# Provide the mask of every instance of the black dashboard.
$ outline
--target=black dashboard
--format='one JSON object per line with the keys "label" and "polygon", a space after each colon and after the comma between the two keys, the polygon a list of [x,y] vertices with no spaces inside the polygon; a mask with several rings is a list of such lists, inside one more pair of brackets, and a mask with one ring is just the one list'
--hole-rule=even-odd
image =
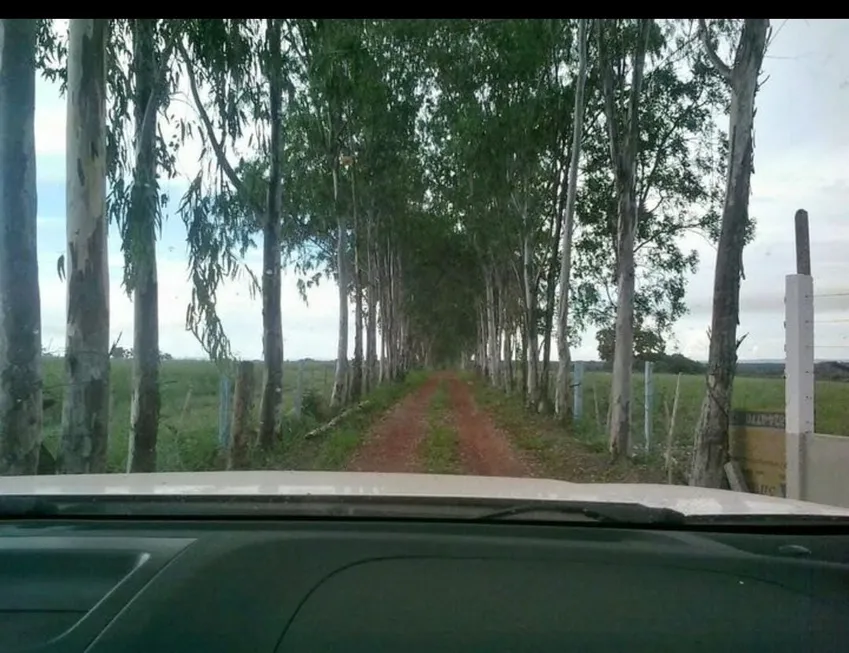
{"label": "black dashboard", "polygon": [[567,525],[379,520],[192,520],[25,520],[0,522],[0,650],[75,653],[280,653],[342,651],[396,652],[599,651],[849,651],[849,535],[778,535],[695,532]]}

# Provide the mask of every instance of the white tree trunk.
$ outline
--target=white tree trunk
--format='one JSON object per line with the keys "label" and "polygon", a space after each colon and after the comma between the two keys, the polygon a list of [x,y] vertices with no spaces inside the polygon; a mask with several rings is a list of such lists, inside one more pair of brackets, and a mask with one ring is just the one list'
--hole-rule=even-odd
{"label": "white tree trunk", "polygon": [[37,247],[36,208],[36,162],[34,132],[35,89],[36,21],[32,19],[1,19],[0,24],[0,475],[35,474],[37,470],[42,423],[41,335]]}
{"label": "white tree trunk", "polygon": [[487,300],[486,305],[487,322],[486,337],[488,351],[489,375],[491,384],[497,386],[500,368],[498,358],[496,327],[496,300],[494,284],[491,274],[487,274],[486,287]]}
{"label": "white tree trunk", "polygon": [[718,58],[705,38],[708,53],[720,73],[729,81],[732,92],[729,121],[729,142],[727,184],[716,262],[706,391],[696,429],[690,484],[695,486],[721,488],[725,485],[724,466],[728,459],[729,435],[729,416],[732,406],[732,392],[739,343],[736,336],[739,317],[739,297],[742,272],[742,257],[749,220],[748,208],[753,160],[753,131],[757,82],[766,47],[766,37],[769,25],[769,19],[746,19],[737,49],[734,66],[731,70]]}
{"label": "white tree trunk", "polygon": [[356,184],[356,169],[351,169],[351,188],[353,227],[353,277],[355,309],[354,350],[350,387],[350,400],[354,402],[359,401],[363,390],[363,304],[363,276],[361,266],[362,234],[357,207]]}
{"label": "white tree trunk", "polygon": [[127,465],[127,472],[156,472],[157,441],[160,406],[159,382],[158,293],[156,255],[156,228],[158,195],[156,185],[156,118],[159,106],[148,107],[151,102],[158,104],[157,99],[155,19],[137,19],[133,25],[133,64],[136,85],[134,102],[136,155],[133,186],[128,221],[129,247],[125,247],[131,267],[134,317],[133,368],[129,447]]}
{"label": "white tree trunk", "polygon": [[578,170],[581,151],[585,86],[587,73],[587,19],[581,19],[579,25],[578,47],[579,53],[579,69],[576,81],[575,101],[573,113],[573,133],[564,221],[562,228],[561,263],[559,279],[558,326],[557,332],[558,366],[555,394],[555,414],[565,418],[571,414],[571,358],[568,337],[568,320],[571,268],[572,241],[577,193]]}
{"label": "white tree trunk", "polygon": [[281,50],[281,18],[268,18],[267,25],[268,64],[266,71],[269,94],[269,124],[270,134],[269,177],[263,226],[263,259],[262,296],[264,377],[260,410],[260,428],[257,442],[265,450],[271,449],[279,436],[282,413],[283,391],[283,370],[284,360],[281,299],[282,289],[281,239],[282,225],[281,205],[282,201],[282,96],[283,90]]}
{"label": "white tree trunk", "polygon": [[108,27],[107,19],[71,19],[69,26],[66,142],[67,266],[66,382],[62,421],[62,442],[58,463],[60,471],[68,473],[88,473],[105,471],[109,421],[109,284],[108,277],[106,201],[106,50]]}
{"label": "white tree trunk", "polygon": [[632,196],[626,196],[619,199],[619,214],[634,216],[626,223],[620,219],[620,227],[618,255],[617,309],[615,327],[615,341],[612,377],[610,437],[610,451],[614,456],[624,452],[627,456],[630,452],[631,385],[633,364],[635,273],[634,250],[636,211]]}
{"label": "white tree trunk", "polygon": [[348,361],[347,357],[348,345],[348,287],[347,254],[347,232],[344,219],[340,210],[340,216],[338,220],[337,237],[338,298],[339,304],[337,354],[334,382],[331,397],[331,406],[335,408],[344,404],[347,385]]}
{"label": "white tree trunk", "polygon": [[366,322],[366,360],[365,383],[365,391],[369,392],[375,387],[377,378],[377,294],[372,235],[374,217],[372,213],[368,216],[366,253],[367,255],[367,273],[366,296],[367,315]]}
{"label": "white tree trunk", "polygon": [[523,277],[527,348],[527,403],[536,410],[539,402],[539,349],[536,318],[537,300],[534,286],[533,247],[530,236],[526,235],[523,240]]}
{"label": "white tree trunk", "polygon": [[[632,78],[628,98],[627,118],[624,122],[624,132],[619,131],[620,113],[616,108],[612,63],[609,57],[602,56],[602,77],[609,140],[618,204],[617,253],[617,284],[618,288],[613,370],[611,390],[610,451],[613,457],[630,452],[631,381],[632,377],[635,277],[634,260],[634,243],[637,223],[636,176],[636,162],[639,146],[639,108],[647,43],[652,21],[648,19],[640,19],[640,29],[632,58]],[[599,48],[602,53],[609,51],[603,35],[599,30]]]}

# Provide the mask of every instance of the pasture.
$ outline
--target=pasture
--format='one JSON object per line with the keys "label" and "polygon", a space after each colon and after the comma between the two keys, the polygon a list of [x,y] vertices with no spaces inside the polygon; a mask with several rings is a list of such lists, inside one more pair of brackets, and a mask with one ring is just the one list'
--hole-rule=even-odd
{"label": "pasture", "polygon": [[[823,380],[816,383],[815,429],[818,434],[849,435],[849,383]],[[784,412],[784,379],[772,377],[738,376],[734,383],[733,408],[753,411]],[[682,375],[674,435],[675,448],[690,448],[705,391],[705,377],[700,375]],[[602,437],[596,425],[605,423],[609,403],[611,374],[601,372],[588,372],[584,374],[583,395],[583,427],[579,427],[589,437]],[[676,374],[653,374],[654,394],[652,416],[653,431],[651,450],[656,451],[665,445],[675,390]],[[644,378],[642,373],[634,372],[632,409],[633,441],[638,447],[644,444]],[[596,400],[598,404],[598,421],[596,421]]]}
{"label": "pasture", "polygon": [[[165,360],[161,368],[161,413],[158,450],[158,470],[167,471],[215,469],[221,466],[218,453],[219,392],[221,374],[213,362],[193,360]],[[304,361],[303,366],[303,390],[305,397],[305,413],[299,421],[290,416],[296,392],[299,362],[287,361],[284,367],[284,439],[278,456],[272,460],[256,461],[258,467],[287,466],[332,469],[344,459],[344,451],[328,451],[313,459],[306,455],[300,436],[330,416],[327,406],[333,378],[334,361]],[[131,360],[113,360],[111,372],[111,426],[107,469],[116,472],[125,470],[130,413]],[[586,372],[583,386],[583,419],[576,425],[575,436],[600,449],[606,441],[604,427],[609,402],[610,374],[601,372]],[[816,387],[816,432],[849,436],[849,384],[835,381],[818,381]],[[784,386],[782,378],[738,377],[735,382],[735,408],[780,412],[784,405]],[[684,452],[690,449],[704,391],[704,378],[700,376],[682,376],[679,403],[674,434],[675,450]],[[63,380],[63,359],[48,357],[43,360],[45,408],[44,415],[45,442],[52,451],[56,451],[60,430]],[[665,445],[676,380],[675,375],[654,374],[652,453],[659,454]],[[633,440],[637,451],[644,450],[644,383],[642,374],[634,373]],[[366,418],[355,422],[365,430],[378,411],[384,410],[414,385],[404,384],[376,392]],[[346,439],[329,438],[335,445],[345,441],[345,452],[363,435],[352,431]],[[254,422],[259,408],[259,396],[255,399]],[[256,365],[256,374],[261,375],[261,365]],[[313,402],[310,411],[306,407],[307,401]]]}
{"label": "pasture", "polygon": [[[215,468],[218,453],[219,391],[221,372],[212,362],[200,360],[166,360],[162,362],[160,375],[161,409],[158,449],[158,469],[162,471],[192,471]],[[132,360],[111,360],[111,395],[110,436],[108,451],[108,471],[124,471],[126,465],[130,419]],[[43,431],[47,447],[55,453],[60,433],[62,393],[64,381],[63,358],[49,357],[43,360],[45,410]],[[305,396],[311,390],[327,404],[333,379],[334,361],[304,361],[303,384]],[[284,412],[292,408],[297,385],[298,363],[287,361],[284,366]],[[258,380],[255,386],[259,393],[261,366],[256,364]],[[258,413],[259,399],[257,395],[254,414]],[[309,425],[311,420],[305,416],[304,425]]]}

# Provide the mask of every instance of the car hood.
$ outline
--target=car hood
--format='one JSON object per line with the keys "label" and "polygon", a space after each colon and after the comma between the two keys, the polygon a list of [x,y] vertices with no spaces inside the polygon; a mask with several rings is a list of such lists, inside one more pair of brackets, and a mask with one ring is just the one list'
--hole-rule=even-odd
{"label": "car hood", "polygon": [[549,479],[413,474],[344,472],[257,471],[230,471],[226,472],[207,472],[100,474],[0,477],[0,495],[74,495],[78,496],[121,495],[149,496],[154,495],[233,496],[366,496],[510,500],[514,502],[542,500],[580,502],[634,503],[657,508],[670,508],[686,515],[829,515],[849,517],[849,509],[774,497],[721,490],[672,485],[632,484],[582,484]]}

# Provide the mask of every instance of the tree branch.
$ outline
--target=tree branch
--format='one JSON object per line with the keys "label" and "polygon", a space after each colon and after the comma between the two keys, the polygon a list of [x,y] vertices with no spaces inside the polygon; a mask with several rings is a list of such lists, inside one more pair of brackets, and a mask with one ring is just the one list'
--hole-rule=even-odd
{"label": "tree branch", "polygon": [[181,30],[177,27],[171,30],[170,37],[162,54],[158,69],[155,76],[155,84],[149,97],[142,122],[139,131],[139,137],[136,147],[136,160],[138,160],[139,152],[147,151],[148,145],[155,135],[155,117],[159,109],[162,93],[166,86],[170,57],[180,37]]}
{"label": "tree branch", "polygon": [[731,69],[719,56],[710,41],[707,26],[705,20],[701,18],[699,20],[699,32],[707,55],[713,66],[724,79],[729,82],[731,81]]}
{"label": "tree branch", "polygon": [[599,19],[598,24],[597,35],[599,55],[599,68],[602,84],[604,103],[604,111],[608,129],[610,154],[613,165],[614,175],[618,178],[619,174],[618,159],[619,161],[618,132],[616,121],[616,114],[613,83],[612,77],[613,73],[609,60],[607,48],[604,40],[603,21]]}
{"label": "tree branch", "polygon": [[[231,165],[227,157],[222,143],[216,138],[213,126],[200,98],[195,75],[189,55],[183,43],[178,40],[176,45],[183,59],[187,72],[191,94],[199,116],[210,141],[220,167],[235,189],[251,207],[254,211],[261,213],[265,208],[256,206],[255,199],[249,194],[244,184]],[[258,182],[263,184],[265,180],[260,178]]]}

